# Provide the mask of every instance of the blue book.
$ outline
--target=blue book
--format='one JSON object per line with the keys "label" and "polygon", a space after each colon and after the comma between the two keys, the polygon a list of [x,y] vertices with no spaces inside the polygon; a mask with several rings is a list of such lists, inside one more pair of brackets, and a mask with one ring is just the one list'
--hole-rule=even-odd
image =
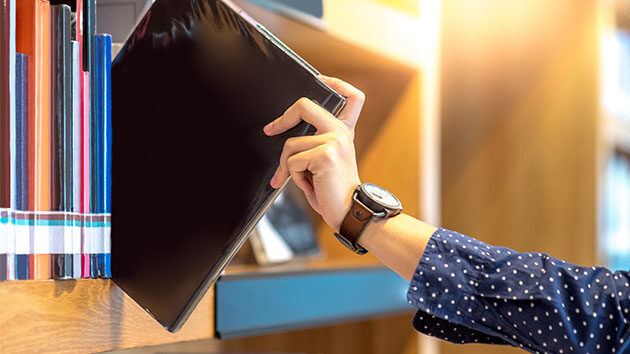
{"label": "blue book", "polygon": [[[112,111],[111,82],[112,46],[111,35],[106,35],[104,38],[104,55],[103,62],[105,71],[104,100],[103,130],[102,134],[104,138],[103,153],[103,212],[111,214],[112,158]],[[111,245],[111,241],[109,232],[104,232],[104,237],[107,238],[104,242],[104,249],[103,258],[101,262],[103,269],[103,277],[107,278],[111,277]]]}
{"label": "blue book", "polygon": [[16,156],[16,160],[15,164],[16,168],[16,210],[28,210],[29,197],[28,178],[29,174],[28,153],[28,56],[26,54],[16,53]]}
{"label": "blue book", "polygon": [[[111,191],[111,69],[111,36],[107,34],[99,34],[94,36],[94,59],[93,76],[96,80],[94,84],[95,99],[93,129],[93,175],[93,190],[95,210],[92,212],[101,213],[111,213],[111,207],[110,197]],[[104,238],[109,237],[109,233],[104,231],[98,234],[104,239],[98,241],[97,253],[92,255],[95,259],[92,277],[102,278],[111,276],[110,263],[110,250],[105,248],[110,242]]]}
{"label": "blue book", "polygon": [[[16,137],[15,141],[16,191],[16,209],[24,211],[29,210],[29,188],[28,184],[29,174],[28,149],[29,145],[28,132],[28,66],[29,56],[21,53],[16,53]],[[15,279],[20,280],[25,280],[30,278],[31,272],[31,257],[23,252],[28,252],[30,240],[27,235],[21,233],[16,235],[15,243],[16,247],[13,261],[13,270]]]}

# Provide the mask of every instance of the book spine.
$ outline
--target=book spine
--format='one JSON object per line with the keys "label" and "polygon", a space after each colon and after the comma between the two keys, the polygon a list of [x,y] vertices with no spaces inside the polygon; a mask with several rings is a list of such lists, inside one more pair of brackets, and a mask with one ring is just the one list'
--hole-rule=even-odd
{"label": "book spine", "polygon": [[[0,208],[9,208],[11,203],[10,154],[10,79],[10,64],[9,60],[10,52],[10,37],[11,33],[10,28],[10,3],[5,1],[0,4],[0,102]],[[0,234],[0,238],[4,237]]]}
{"label": "book spine", "polygon": [[72,277],[73,264],[72,259],[72,232],[66,232],[67,220],[67,212],[71,211],[72,169],[72,133],[71,126],[72,122],[71,79],[71,11],[69,5],[53,5],[51,11],[52,57],[52,106],[53,120],[51,138],[52,159],[51,192],[53,210],[65,212],[61,214],[57,214],[53,223],[48,226],[50,232],[52,264],[52,276],[56,279],[68,279]]}
{"label": "book spine", "polygon": [[71,212],[73,203],[73,185],[74,181],[73,174],[73,98],[72,94],[73,92],[72,42],[72,14],[69,6],[64,5],[64,39],[63,43],[64,51],[64,92],[65,106],[63,126],[63,135],[64,139],[63,150],[63,210],[67,212]]}
{"label": "book spine", "polygon": [[103,130],[104,140],[104,165],[103,169],[104,189],[103,194],[104,206],[103,206],[106,217],[103,236],[104,238],[104,245],[102,265],[103,271],[103,277],[108,278],[112,277],[111,268],[111,226],[110,221],[111,216],[112,176],[112,100],[111,91],[112,93],[111,78],[112,52],[112,40],[110,35],[105,36],[104,64],[105,66],[105,91],[104,105],[105,109]]}
{"label": "book spine", "polygon": [[[95,116],[93,134],[95,139],[94,143],[93,166],[96,166],[93,176],[96,205],[94,212],[101,214],[111,212],[110,194],[111,190],[111,71],[111,36],[107,34],[99,34],[94,37],[94,45],[95,51],[93,72],[96,103],[94,107]],[[96,269],[92,272],[92,277],[104,278],[110,276],[107,245],[109,244],[109,235],[106,218],[99,215],[99,221],[95,223],[93,231],[97,236],[94,253]]]}
{"label": "book spine", "polygon": [[94,5],[92,1],[86,1],[84,10],[87,17],[85,19],[84,46],[88,49],[84,50],[84,57],[88,52],[88,58],[83,60],[89,64],[90,82],[90,178],[91,182],[90,199],[90,213],[101,213],[101,172],[100,174],[101,165],[100,161],[102,144],[102,140],[99,134],[100,128],[99,119],[101,118],[99,105],[102,101],[100,98],[102,78],[102,66],[97,65],[102,56],[101,49],[96,42],[101,40],[95,34],[91,25],[93,21],[91,10],[92,12]]}
{"label": "book spine", "polygon": [[16,203],[15,210],[28,210],[29,191],[28,178],[29,174],[28,151],[28,56],[19,52],[16,55],[16,153]]}
{"label": "book spine", "polygon": [[[21,53],[16,53],[16,144],[16,210],[23,211],[28,210],[28,193],[29,189],[28,180],[28,56]],[[9,279],[28,279],[29,275],[28,266],[28,253],[26,256],[26,263],[24,258],[24,254],[20,255],[18,251],[18,244],[24,241],[24,226],[15,223],[16,219],[13,218],[14,223],[13,242],[13,251],[9,266],[10,270]],[[29,243],[29,237],[27,234],[25,241],[28,246]]]}
{"label": "book spine", "polygon": [[71,124],[72,128],[72,188],[72,196],[71,211],[76,212],[80,212],[81,207],[80,202],[81,198],[80,193],[81,170],[80,167],[81,163],[80,154],[81,144],[80,146],[81,128],[80,120],[81,114],[81,81],[80,58],[79,54],[80,46],[77,41],[72,41],[72,58],[71,62],[72,68],[72,120]]}
{"label": "book spine", "polygon": [[63,39],[63,20],[59,18],[62,14],[61,5],[54,5],[50,7],[50,32],[51,42],[50,65],[51,69],[50,84],[51,111],[50,140],[50,210],[55,211],[62,210],[61,200],[60,196],[62,188],[62,182],[61,172],[62,150],[61,146],[63,141],[63,129],[62,125],[64,112],[63,85],[63,45],[60,43]]}
{"label": "book spine", "polygon": [[[17,201],[17,182],[16,175],[17,171],[16,166],[16,140],[17,136],[16,117],[17,112],[16,101],[16,11],[16,6],[15,1],[5,1],[3,6],[6,6],[8,13],[8,20],[9,24],[8,29],[9,79],[9,106],[10,128],[10,163],[11,169],[10,173],[11,183],[11,208],[15,210]],[[13,253],[13,232],[10,232],[9,239],[8,253]],[[7,270],[12,272],[11,262],[7,258],[8,266]]]}
{"label": "book spine", "polygon": [[9,235],[14,233],[12,231],[12,226],[10,222],[10,216],[11,212],[8,208],[0,209],[0,282],[9,279],[9,265],[10,261],[9,242]]}
{"label": "book spine", "polygon": [[[90,211],[90,155],[90,135],[89,112],[90,92],[89,88],[90,84],[89,72],[82,72],[81,103],[81,213],[84,215]],[[85,227],[86,218],[82,217],[81,220],[82,230],[81,234],[82,242],[82,278],[90,278],[90,241],[89,228]]]}
{"label": "book spine", "polygon": [[15,268],[15,279],[20,280],[33,279],[33,256],[32,258],[33,244],[34,240],[30,229],[33,222],[33,212],[20,212],[15,212],[13,220],[14,221],[15,249],[14,270]]}
{"label": "book spine", "polygon": [[77,41],[72,41],[72,68],[73,72],[72,81],[72,124],[73,138],[72,142],[73,146],[72,150],[73,158],[73,199],[72,212],[73,262],[73,278],[80,278],[82,273],[81,266],[81,224],[77,214],[81,211],[81,206],[80,202],[81,198],[81,139],[81,74],[80,51],[80,43]]}
{"label": "book spine", "polygon": [[[29,140],[29,209],[37,211],[50,211],[50,205],[50,60],[50,6],[48,1],[42,0],[17,0],[17,28],[16,33],[17,51],[29,55],[28,82]],[[33,279],[50,279],[50,255],[47,228],[34,228],[33,255],[30,259],[31,270],[30,275]],[[35,217],[34,224],[46,223],[46,221],[39,222]]]}
{"label": "book spine", "polygon": [[92,187],[92,202],[91,213],[104,213],[104,204],[103,197],[104,185],[103,181],[104,163],[104,131],[106,108],[105,102],[106,88],[106,81],[105,48],[106,37],[101,35],[94,35],[94,64],[92,73],[91,71],[93,94],[92,119],[91,124],[92,172],[91,177],[93,182]]}
{"label": "book spine", "polygon": [[[35,167],[33,171],[35,176],[37,192],[35,194],[35,211],[51,211],[50,174],[51,151],[50,146],[51,120],[51,68],[50,55],[51,51],[50,10],[50,5],[48,1],[37,0],[36,33],[37,44],[36,42],[38,60],[36,70],[39,83],[34,91],[39,96],[39,102],[36,106],[36,117],[34,137],[35,147]],[[51,279],[51,265],[50,236],[48,228],[42,227],[35,227],[34,242],[33,279]],[[47,217],[39,217],[36,213],[35,226],[46,225],[49,221]]]}
{"label": "book spine", "polygon": [[92,70],[93,62],[94,45],[93,44],[94,36],[96,32],[96,4],[95,0],[76,0],[82,2],[82,21],[81,25],[82,29],[82,41],[83,45],[82,50],[82,59],[83,71],[89,72]]}
{"label": "book spine", "polygon": [[112,163],[112,111],[111,107],[112,103],[111,90],[111,74],[112,52],[112,40],[110,34],[104,37],[105,44],[103,60],[104,60],[104,112],[102,133],[104,138],[103,151],[103,156],[104,160],[103,165],[103,212],[111,214],[111,184],[112,175],[111,171]]}
{"label": "book spine", "polygon": [[88,229],[91,240],[90,241],[90,278],[94,279],[99,278],[101,272],[99,259],[99,255],[102,254],[103,244],[102,228],[99,227],[100,223],[100,215],[91,214],[89,221],[89,225]]}
{"label": "book spine", "polygon": [[[16,10],[15,3],[11,1],[5,1],[0,4],[0,128],[0,208],[15,208],[16,200],[16,171],[15,166],[16,162],[15,155],[16,123],[15,68],[16,38]],[[0,233],[0,281],[7,279],[13,279],[12,272],[12,259],[14,252],[14,235],[11,220],[11,211],[7,210],[6,223]]]}

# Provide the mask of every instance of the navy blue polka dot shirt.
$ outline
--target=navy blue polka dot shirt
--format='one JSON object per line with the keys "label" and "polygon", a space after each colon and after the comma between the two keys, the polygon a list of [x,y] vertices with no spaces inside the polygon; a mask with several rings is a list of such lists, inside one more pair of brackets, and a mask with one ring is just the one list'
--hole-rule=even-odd
{"label": "navy blue polka dot shirt", "polygon": [[507,344],[538,353],[630,353],[629,332],[630,281],[627,272],[614,272],[602,267],[582,267],[553,258],[543,253],[519,253],[505,247],[495,247],[453,231],[438,229],[430,239],[412,279],[407,295],[408,302],[419,309],[413,320],[414,327],[420,332],[455,343],[476,343]]}

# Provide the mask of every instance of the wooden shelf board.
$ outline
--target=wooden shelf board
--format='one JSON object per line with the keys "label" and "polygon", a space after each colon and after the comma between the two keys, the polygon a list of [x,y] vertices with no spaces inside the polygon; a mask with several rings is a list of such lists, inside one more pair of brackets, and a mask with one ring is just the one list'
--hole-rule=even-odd
{"label": "wooden shelf board", "polygon": [[3,304],[0,314],[0,352],[67,352],[71,353],[103,351],[207,338],[213,336],[213,290],[207,294],[181,331],[173,335],[162,327],[110,280],[81,279],[65,281],[8,281],[0,283],[0,298]]}

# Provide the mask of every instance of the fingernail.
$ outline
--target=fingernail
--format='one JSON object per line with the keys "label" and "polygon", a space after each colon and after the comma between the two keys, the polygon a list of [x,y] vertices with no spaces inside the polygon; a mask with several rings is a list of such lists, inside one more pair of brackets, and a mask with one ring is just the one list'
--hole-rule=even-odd
{"label": "fingernail", "polygon": [[277,178],[277,176],[275,173],[270,182],[271,186],[275,188],[274,186],[276,182]]}
{"label": "fingernail", "polygon": [[321,74],[320,73],[319,78],[323,80],[329,79],[329,77],[325,75]]}
{"label": "fingernail", "polygon": [[271,122],[264,126],[263,131],[268,134],[270,132],[271,126],[273,122]]}

